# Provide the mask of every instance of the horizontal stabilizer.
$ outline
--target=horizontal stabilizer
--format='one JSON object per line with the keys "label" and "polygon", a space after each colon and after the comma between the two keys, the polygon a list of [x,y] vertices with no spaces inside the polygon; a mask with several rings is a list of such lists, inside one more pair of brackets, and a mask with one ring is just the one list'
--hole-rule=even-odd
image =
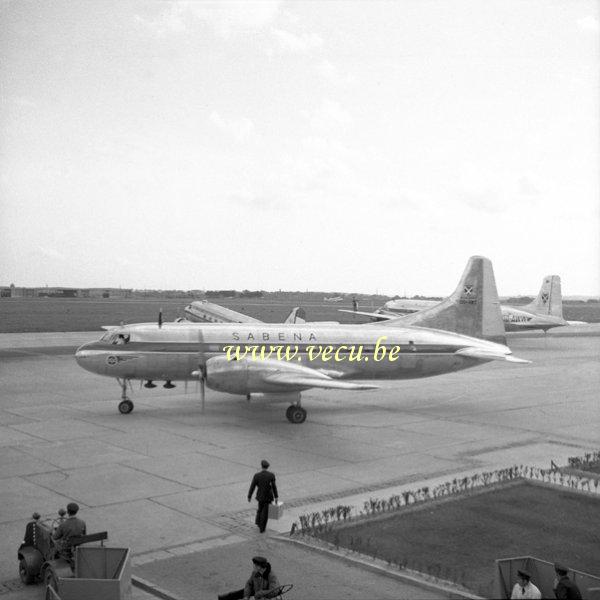
{"label": "horizontal stabilizer", "polygon": [[339,309],[338,308],[339,312],[343,312],[353,314],[366,316],[379,319],[380,320],[388,320],[393,319],[398,317],[398,315],[391,314],[385,313],[369,312],[361,311],[356,311],[348,309]]}
{"label": "horizontal stabilizer", "polygon": [[467,347],[456,351],[454,354],[483,361],[501,360],[518,363],[527,364],[531,363],[531,361],[515,357],[510,354],[498,352],[498,351],[472,347]]}

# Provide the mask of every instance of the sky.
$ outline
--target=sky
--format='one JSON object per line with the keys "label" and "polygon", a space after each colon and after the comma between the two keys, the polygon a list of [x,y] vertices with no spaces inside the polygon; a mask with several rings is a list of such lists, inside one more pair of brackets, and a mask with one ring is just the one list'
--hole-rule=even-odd
{"label": "sky", "polygon": [[449,294],[454,288],[471,254],[491,258],[500,295],[536,294],[544,274],[560,274],[564,295],[599,295],[600,291],[600,2],[587,0],[399,0],[391,2],[201,2],[0,0],[0,285],[201,289],[313,290],[389,294]]}

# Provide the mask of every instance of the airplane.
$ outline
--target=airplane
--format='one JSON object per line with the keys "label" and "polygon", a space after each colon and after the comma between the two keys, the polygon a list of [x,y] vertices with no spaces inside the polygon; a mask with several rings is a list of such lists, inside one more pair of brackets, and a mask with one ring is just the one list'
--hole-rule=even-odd
{"label": "airplane", "polygon": [[413,316],[413,324],[407,325],[402,318],[365,325],[230,323],[176,323],[127,325],[108,331],[97,341],[85,344],[76,351],[75,358],[81,367],[93,373],[116,378],[122,390],[119,411],[125,415],[135,408],[126,393],[131,380],[146,381],[145,387],[156,387],[153,380],[166,380],[165,387],[173,388],[172,381],[199,380],[202,407],[205,399],[205,385],[213,390],[247,396],[259,393],[270,399],[288,399],[291,403],[286,412],[287,419],[294,424],[305,422],[307,414],[301,403],[301,392],[313,388],[356,390],[375,389],[376,385],[361,380],[422,378],[466,369],[494,360],[524,363],[530,362],[514,357],[505,343],[505,337],[491,262],[486,257],[471,257],[455,292],[442,303]]}
{"label": "airplane", "polygon": [[341,296],[334,296],[327,298],[326,296],[324,299],[325,302],[340,302],[344,300],[345,299]]}
{"label": "airplane", "polygon": [[195,322],[234,323],[260,323],[261,321],[244,314],[224,307],[205,300],[195,301],[185,307],[184,312],[188,321]]}
{"label": "airplane", "polygon": [[[184,311],[187,322],[224,323],[262,323],[263,321],[224,307],[206,300],[195,301],[185,307]],[[284,323],[292,324],[294,323],[299,324],[306,323],[306,313],[304,309],[300,307],[294,307],[284,321]],[[322,323],[333,324],[339,324],[335,321],[320,322]]]}
{"label": "airplane", "polygon": [[[583,325],[587,323],[579,321],[568,321],[563,318],[562,304],[561,281],[559,275],[549,275],[544,278],[536,300],[524,306],[514,306],[504,305],[500,306],[505,331],[510,332],[540,329],[546,332],[551,328],[569,325]],[[421,300],[399,299],[386,302],[383,307],[374,312],[351,311],[343,308],[339,311],[368,316],[378,320],[390,320],[402,315],[414,314],[437,305],[440,302],[433,300]]]}

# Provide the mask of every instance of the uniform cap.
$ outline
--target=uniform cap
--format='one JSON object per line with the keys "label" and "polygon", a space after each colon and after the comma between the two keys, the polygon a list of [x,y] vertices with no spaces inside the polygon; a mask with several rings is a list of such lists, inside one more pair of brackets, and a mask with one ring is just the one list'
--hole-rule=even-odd
{"label": "uniform cap", "polygon": [[529,572],[525,570],[518,570],[517,572],[518,576],[522,577],[529,580],[530,578],[531,580],[531,576]]}
{"label": "uniform cap", "polygon": [[79,508],[78,504],[72,502],[67,505],[67,512],[71,514],[75,514],[78,512]]}
{"label": "uniform cap", "polygon": [[563,574],[567,574],[569,570],[569,568],[560,563],[554,563],[554,568],[557,573]]}
{"label": "uniform cap", "polygon": [[266,558],[261,556],[256,556],[252,558],[252,562],[258,566],[262,567],[266,567],[268,563],[268,562]]}

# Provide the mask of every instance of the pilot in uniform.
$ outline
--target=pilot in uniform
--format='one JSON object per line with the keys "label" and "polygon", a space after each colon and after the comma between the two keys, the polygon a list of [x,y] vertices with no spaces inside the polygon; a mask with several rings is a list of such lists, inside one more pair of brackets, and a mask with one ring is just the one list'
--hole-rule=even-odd
{"label": "pilot in uniform", "polygon": [[265,530],[268,519],[268,506],[274,499],[277,503],[278,497],[278,493],[275,480],[275,475],[268,470],[269,466],[269,461],[262,459],[261,464],[262,470],[254,475],[248,494],[248,500],[250,503],[255,487],[257,490],[256,497],[258,505],[255,522],[262,534]]}

